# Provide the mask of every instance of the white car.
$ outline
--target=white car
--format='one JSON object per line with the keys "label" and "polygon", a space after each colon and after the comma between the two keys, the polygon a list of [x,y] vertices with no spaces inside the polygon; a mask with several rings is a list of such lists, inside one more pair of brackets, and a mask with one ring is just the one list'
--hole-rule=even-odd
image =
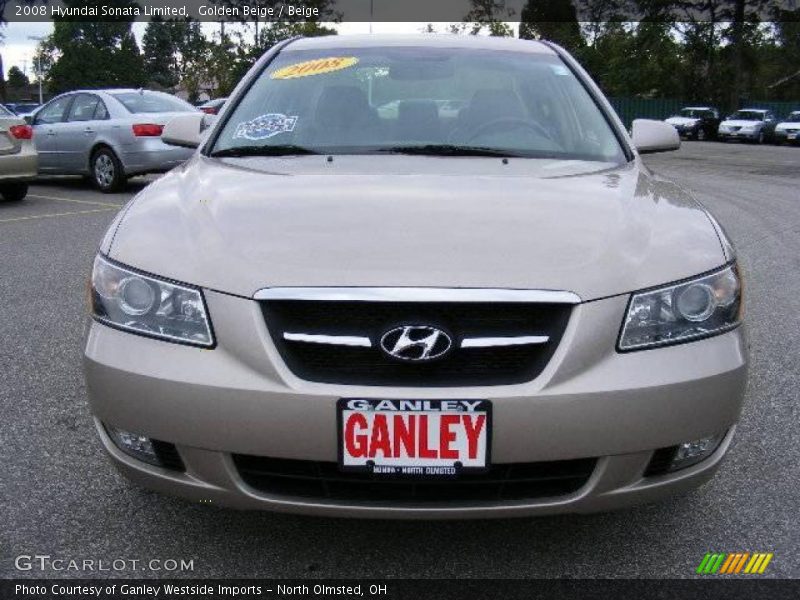
{"label": "white car", "polygon": [[732,139],[740,139],[761,144],[773,137],[777,120],[771,110],[747,108],[738,111],[720,123],[718,131],[718,140],[725,141]]}
{"label": "white car", "polygon": [[785,120],[776,125],[774,134],[775,136],[775,141],[780,144],[786,142],[796,144],[800,143],[800,111],[793,111],[787,116]]}

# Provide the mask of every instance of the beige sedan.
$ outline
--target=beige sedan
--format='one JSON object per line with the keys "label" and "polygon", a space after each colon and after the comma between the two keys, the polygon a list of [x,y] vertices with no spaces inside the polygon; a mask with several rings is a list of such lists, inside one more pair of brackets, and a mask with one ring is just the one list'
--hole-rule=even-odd
{"label": "beige sedan", "polygon": [[0,111],[0,194],[5,201],[20,201],[26,196],[28,189],[28,181],[37,175],[37,155],[33,142],[33,129],[20,117]]}
{"label": "beige sedan", "polygon": [[[686,491],[710,480],[730,446],[741,411],[747,372],[741,288],[735,252],[713,217],[685,191],[651,172],[639,155],[679,148],[675,127],[662,122],[635,120],[629,137],[606,98],[565,51],[546,43],[472,36],[332,36],[291,40],[270,50],[234,92],[212,125],[201,133],[202,114],[189,113],[169,121],[161,136],[165,143],[198,148],[192,158],[140,192],[117,217],[100,243],[91,276],[91,315],[84,360],[88,396],[102,445],[123,474],[146,487],[198,501],[240,508],[366,518],[485,518],[606,510]],[[396,101],[398,111],[377,110]]]}

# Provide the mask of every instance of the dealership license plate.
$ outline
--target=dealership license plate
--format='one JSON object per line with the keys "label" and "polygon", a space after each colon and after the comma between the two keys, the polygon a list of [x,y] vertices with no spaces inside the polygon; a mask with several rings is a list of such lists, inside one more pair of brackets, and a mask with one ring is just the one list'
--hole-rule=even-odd
{"label": "dealership license plate", "polygon": [[347,471],[358,471],[387,476],[450,477],[466,472],[482,472],[490,467],[491,417],[491,403],[487,400],[385,400],[343,398],[337,403],[340,469]]}

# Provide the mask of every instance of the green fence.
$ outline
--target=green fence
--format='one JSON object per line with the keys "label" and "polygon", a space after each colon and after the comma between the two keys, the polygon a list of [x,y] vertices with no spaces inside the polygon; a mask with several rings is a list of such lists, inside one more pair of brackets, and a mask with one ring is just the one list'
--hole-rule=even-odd
{"label": "green fence", "polygon": [[[642,118],[662,120],[676,114],[682,107],[702,105],[702,103],[663,98],[651,99],[613,97],[609,99],[623,123],[629,128],[634,118]],[[788,102],[753,101],[742,102],[742,108],[762,108],[772,110],[780,119],[795,110],[800,110],[800,101]],[[726,116],[723,112],[722,117]]]}

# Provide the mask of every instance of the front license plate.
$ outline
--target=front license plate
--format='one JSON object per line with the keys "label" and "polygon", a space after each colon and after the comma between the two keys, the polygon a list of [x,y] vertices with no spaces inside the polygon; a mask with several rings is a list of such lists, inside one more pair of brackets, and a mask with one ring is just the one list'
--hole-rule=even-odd
{"label": "front license plate", "polygon": [[343,398],[337,402],[340,469],[347,471],[358,471],[387,476],[452,477],[464,472],[484,472],[490,467],[491,419],[491,403],[487,400],[401,400],[351,399]]}
{"label": "front license plate", "polygon": [[795,133],[791,133],[787,134],[787,139],[789,140],[793,140],[797,138],[797,134]]}

